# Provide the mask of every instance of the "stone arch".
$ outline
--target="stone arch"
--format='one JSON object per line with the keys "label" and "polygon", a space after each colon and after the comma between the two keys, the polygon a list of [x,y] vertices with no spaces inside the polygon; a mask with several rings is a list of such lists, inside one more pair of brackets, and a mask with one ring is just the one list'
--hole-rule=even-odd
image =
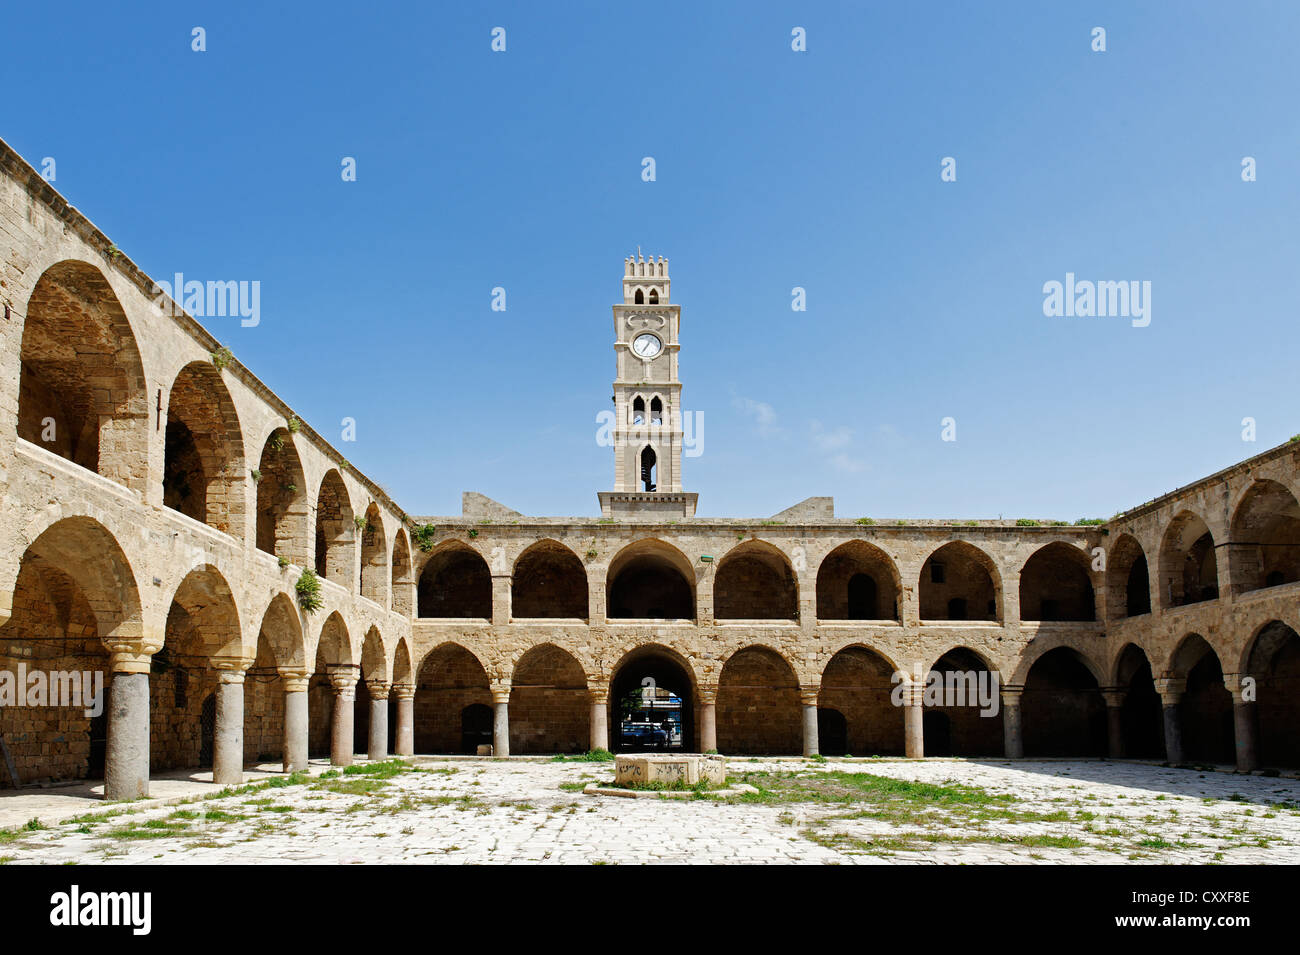
{"label": "stone arch", "polygon": [[952,541],[936,549],[926,560],[922,568],[918,588],[920,615],[921,620],[976,620],[1001,621],[1003,612],[1001,578],[996,564],[988,554],[974,545],[964,541]]}
{"label": "stone arch", "polygon": [[390,584],[392,597],[391,602],[392,611],[404,617],[412,617],[412,592],[414,583],[409,540],[404,529],[399,528],[394,538],[391,560]]}
{"label": "stone arch", "polygon": [[478,551],[459,540],[448,540],[434,550],[422,569],[418,583],[417,606],[419,617],[451,618],[475,618],[490,619],[492,615],[492,582],[491,573],[486,562]]}
{"label": "stone arch", "polygon": [[277,428],[266,438],[259,460],[257,482],[257,514],[256,545],[259,550],[285,559],[304,568],[309,563],[308,510],[304,471],[291,434],[286,428]]}
{"label": "stone arch", "polygon": [[306,648],[300,613],[292,597],[282,592],[274,595],[263,613],[257,640],[256,655],[252,666],[246,673],[244,687],[245,718],[244,725],[245,761],[252,763],[283,761],[285,703],[280,668],[307,669]]}
{"label": "stone arch", "polygon": [[86,516],[58,520],[43,530],[24,551],[12,587],[12,614],[0,629],[0,669],[16,676],[20,663],[33,670],[89,673],[91,683],[75,680],[82,706],[0,706],[0,729],[22,783],[103,777],[107,753],[107,694],[100,715],[85,715],[93,706],[96,679],[104,694],[109,693],[110,661],[105,639],[114,638],[137,643],[140,635],[140,605],[133,572],[112,534],[101,524]]}
{"label": "stone arch", "polygon": [[658,539],[648,538],[626,545],[611,561],[607,573],[608,617],[612,619],[696,619],[695,575],[690,562],[675,546]]}
{"label": "stone arch", "polygon": [[522,655],[513,667],[509,705],[510,721],[510,750],[511,754],[570,753],[586,752],[590,738],[590,700],[585,673],[581,664],[570,652],[552,643],[544,643],[531,648]]}
{"label": "stone arch", "polygon": [[1025,757],[1057,756],[1072,757],[1105,756],[1107,737],[1105,705],[1101,692],[1096,664],[1073,647],[1059,645],[1039,654],[1028,668],[1024,683],[1021,706]]}
{"label": "stone arch", "polygon": [[1121,752],[1110,752],[1111,757],[1161,759],[1165,751],[1164,744],[1161,700],[1155,687],[1153,671],[1145,650],[1136,643],[1129,643],[1121,651],[1116,660],[1112,687],[1121,694],[1119,714]]}
{"label": "stone arch", "polygon": [[1132,534],[1122,534],[1110,549],[1106,566],[1106,616],[1109,621],[1151,613],[1149,566],[1140,542]]}
{"label": "stone arch", "polygon": [[1245,492],[1233,515],[1229,539],[1230,572],[1234,593],[1240,593],[1300,581],[1300,506],[1292,492],[1284,485],[1274,480],[1256,480]]}
{"label": "stone arch", "polygon": [[[842,647],[830,658],[822,672],[818,703],[819,709],[819,749],[826,756],[895,756],[904,754],[904,722],[902,710],[891,702],[896,665],[874,648],[859,644]],[[839,729],[841,719],[844,725],[842,742]],[[822,728],[829,732],[824,738]]]}
{"label": "stone arch", "polygon": [[657,488],[658,476],[658,453],[654,442],[647,442],[638,453],[638,461],[642,490],[647,493],[654,492]]}
{"label": "stone arch", "polygon": [[717,699],[717,739],[720,752],[741,755],[799,755],[803,748],[802,713],[798,679],[794,669],[782,654],[769,646],[751,645],[731,655],[722,668]]}
{"label": "stone arch", "polygon": [[364,514],[365,523],[361,530],[361,595],[387,608],[390,575],[388,547],[381,514],[377,505],[372,500]]}
{"label": "stone arch", "polygon": [[334,610],[323,622],[317,642],[314,669],[308,687],[309,699],[308,741],[309,757],[330,756],[333,711],[337,698],[330,675],[351,666],[357,674],[352,644],[344,618],[340,612]]}
{"label": "stone arch", "polygon": [[1255,721],[1258,763],[1263,766],[1292,768],[1300,766],[1300,681],[1300,637],[1294,628],[1279,620],[1272,620],[1261,627],[1250,642],[1244,655],[1243,673],[1255,679],[1255,702],[1247,704],[1246,718]]}
{"label": "stone arch", "polygon": [[923,734],[925,754],[931,756],[987,757],[1003,755],[1004,738],[1000,692],[1002,682],[999,670],[982,652],[966,646],[955,646],[943,653],[930,667],[927,676],[938,673],[936,687],[942,686],[945,691],[938,706],[926,705],[923,715]]}
{"label": "stone arch", "polygon": [[1209,642],[1199,634],[1191,633],[1182,639],[1170,659],[1170,675],[1176,679],[1185,681],[1178,709],[1184,758],[1191,762],[1230,764],[1235,763],[1235,737],[1231,694],[1226,688],[1219,656]]}
{"label": "stone arch", "polygon": [[218,370],[210,362],[194,361],[182,368],[173,381],[167,404],[163,483],[163,504],[241,540],[245,537],[245,464],[242,431],[234,403]]}
{"label": "stone arch", "polygon": [[148,479],[149,401],[141,356],[128,319],[106,276],[92,264],[66,259],[49,267],[39,278],[29,300],[22,334],[18,419],[18,436],[118,483],[142,491]]}
{"label": "stone arch", "polygon": [[414,674],[412,660],[407,639],[403,637],[398,640],[395,650],[391,668],[393,685],[409,685],[413,684]]}
{"label": "stone arch", "polygon": [[322,478],[316,500],[315,543],[315,570],[320,577],[330,580],[351,591],[354,585],[355,575],[354,562],[356,525],[348,491],[342,477],[336,469],[330,469]]}
{"label": "stone arch", "polygon": [[415,752],[441,754],[475,753],[478,746],[492,744],[492,699],[487,671],[477,656],[460,644],[450,643],[439,644],[423,658],[418,671],[414,704]]}
{"label": "stone arch", "polygon": [[797,584],[789,559],[780,549],[765,541],[749,540],[738,544],[727,552],[718,563],[713,586],[714,616],[716,620],[753,619],[795,620],[799,617]]}
{"label": "stone arch", "polygon": [[862,540],[853,540],[836,547],[823,559],[818,568],[816,581],[817,617],[824,620],[901,620],[900,611],[901,579],[894,561],[879,547]]}
{"label": "stone arch", "polygon": [[181,582],[173,596],[166,620],[163,646],[152,656],[150,671],[151,722],[149,763],[152,770],[163,770],[212,766],[215,728],[204,717],[204,708],[217,689],[217,673],[211,664],[218,659],[232,660],[242,657],[242,631],[238,610],[229,584],[216,567],[206,564],[191,571]]}
{"label": "stone arch", "polygon": [[1056,540],[1040,548],[1029,557],[1020,572],[1020,617],[1027,621],[1092,621],[1096,619],[1096,598],[1089,570],[1089,560],[1087,554],[1075,546]]}
{"label": "stone arch", "polygon": [[[353,706],[353,747],[355,752],[364,753],[369,751],[369,736],[372,702],[369,685],[372,681],[391,685],[388,659],[378,626],[371,625],[363,638],[360,662],[360,678],[357,683]],[[386,743],[388,753],[392,751],[391,740],[393,726],[390,718],[388,725],[390,739]]]}
{"label": "stone arch", "polygon": [[544,539],[529,546],[515,561],[512,577],[511,614],[517,618],[588,618],[588,581],[583,563],[571,549],[553,539]]}
{"label": "stone arch", "polygon": [[1214,539],[1205,521],[1193,511],[1184,510],[1175,517],[1164,534],[1160,551],[1160,601],[1162,607],[1170,608],[1218,598],[1218,581],[1217,558]]}
{"label": "stone arch", "polygon": [[611,672],[609,699],[609,720],[611,744],[615,751],[643,751],[648,749],[691,750],[696,748],[698,686],[692,662],[680,653],[662,644],[646,643],[628,647]]}

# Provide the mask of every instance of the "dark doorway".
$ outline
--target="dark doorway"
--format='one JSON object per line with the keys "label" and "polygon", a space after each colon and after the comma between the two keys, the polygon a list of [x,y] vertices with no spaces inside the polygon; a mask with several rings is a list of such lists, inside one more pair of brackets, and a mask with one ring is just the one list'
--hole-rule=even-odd
{"label": "dark doorway", "polygon": [[213,764],[213,759],[215,740],[216,706],[216,696],[214,692],[206,698],[201,706],[200,723],[200,737],[199,766],[203,768],[211,768]]}
{"label": "dark doorway", "polygon": [[952,756],[953,752],[951,740],[951,727],[949,718],[947,714],[933,711],[925,711],[923,715],[923,730],[924,752],[926,756]]}
{"label": "dark doorway", "polygon": [[847,720],[843,713],[837,710],[828,708],[818,708],[818,736],[819,752],[826,756],[844,756],[848,754],[847,745]]}
{"label": "dark doorway", "polygon": [[491,745],[493,741],[493,708],[485,704],[473,704],[464,708],[461,713],[461,753],[475,755],[480,745]]}

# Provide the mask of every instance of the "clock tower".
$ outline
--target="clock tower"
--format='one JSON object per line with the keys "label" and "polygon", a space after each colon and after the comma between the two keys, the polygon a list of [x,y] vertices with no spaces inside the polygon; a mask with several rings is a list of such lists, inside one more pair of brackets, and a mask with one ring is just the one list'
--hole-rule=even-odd
{"label": "clock tower", "polygon": [[611,432],[615,461],[615,490],[599,493],[602,516],[693,517],[697,495],[683,492],[681,476],[683,427],[678,359],[679,354],[680,306],[671,304],[667,258],[644,258],[639,254],[625,259],[622,303],[613,306],[615,341],[614,422]]}

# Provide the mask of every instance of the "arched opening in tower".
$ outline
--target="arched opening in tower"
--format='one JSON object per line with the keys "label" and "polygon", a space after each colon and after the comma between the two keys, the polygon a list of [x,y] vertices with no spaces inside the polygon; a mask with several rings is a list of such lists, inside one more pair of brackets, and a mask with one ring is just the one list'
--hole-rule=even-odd
{"label": "arched opening in tower", "polygon": [[653,448],[647,446],[641,453],[640,467],[641,471],[640,477],[645,492],[652,492],[656,490],[657,470],[657,457]]}

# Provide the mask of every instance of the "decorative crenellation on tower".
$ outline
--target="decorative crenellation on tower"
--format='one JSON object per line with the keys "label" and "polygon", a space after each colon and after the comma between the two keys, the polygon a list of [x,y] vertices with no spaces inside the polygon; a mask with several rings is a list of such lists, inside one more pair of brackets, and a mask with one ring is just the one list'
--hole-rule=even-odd
{"label": "decorative crenellation on tower", "polygon": [[681,478],[683,427],[678,359],[679,353],[680,307],[670,303],[670,283],[667,258],[644,258],[639,251],[635,257],[626,257],[623,281],[623,303],[613,306],[616,364],[614,387],[615,422],[612,431],[615,460],[615,491],[599,493],[603,515],[618,513],[693,516],[697,495],[684,493]]}

